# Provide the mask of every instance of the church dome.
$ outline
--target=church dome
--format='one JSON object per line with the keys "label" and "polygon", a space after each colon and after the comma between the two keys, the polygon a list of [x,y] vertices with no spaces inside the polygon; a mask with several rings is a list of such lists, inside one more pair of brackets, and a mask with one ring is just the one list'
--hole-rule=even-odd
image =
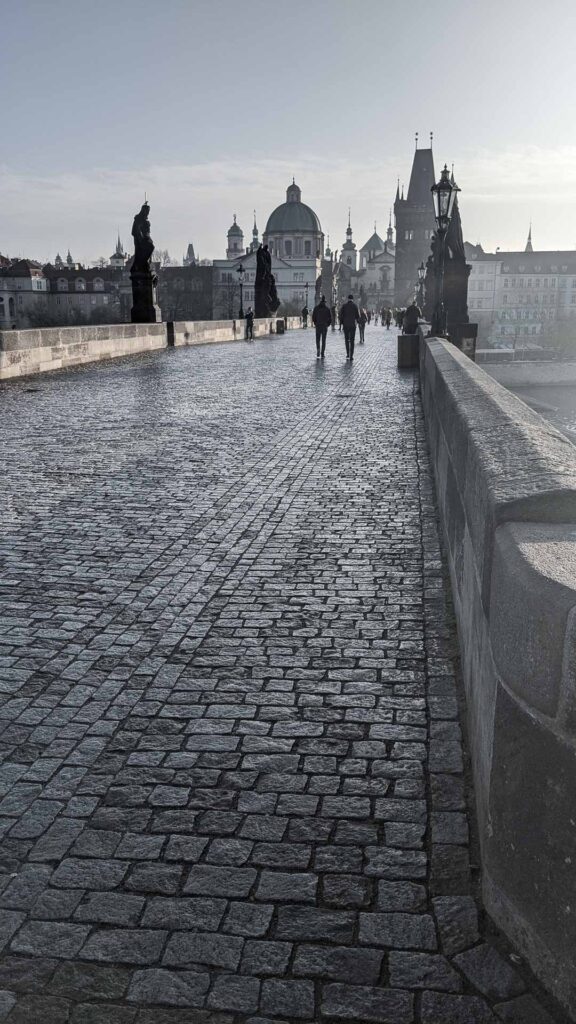
{"label": "church dome", "polygon": [[243,231],[236,222],[236,215],[234,215],[234,221],[228,232],[228,236],[243,236]]}
{"label": "church dome", "polygon": [[287,190],[287,201],[276,208],[269,217],[266,227],[265,234],[296,232],[308,232],[316,234],[321,233],[321,227],[318,217],[312,209],[300,200],[301,191],[294,181]]}

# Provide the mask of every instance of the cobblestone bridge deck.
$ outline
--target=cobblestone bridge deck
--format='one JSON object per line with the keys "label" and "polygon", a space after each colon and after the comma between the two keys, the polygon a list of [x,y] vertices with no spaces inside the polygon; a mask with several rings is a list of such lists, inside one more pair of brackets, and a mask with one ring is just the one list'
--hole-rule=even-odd
{"label": "cobblestone bridge deck", "polygon": [[372,328],[352,367],[344,362],[342,335],[330,335],[326,363],[318,364],[310,331],[250,344],[175,350],[4,385],[0,389],[2,445],[0,663],[0,852],[0,1019],[16,1024],[224,1024],[307,1021],[461,1024],[503,1021],[542,1024],[562,1017],[537,1003],[533,984],[476,916],[476,853],[471,854],[457,697],[456,642],[447,602],[416,378],[395,371],[394,335]]}

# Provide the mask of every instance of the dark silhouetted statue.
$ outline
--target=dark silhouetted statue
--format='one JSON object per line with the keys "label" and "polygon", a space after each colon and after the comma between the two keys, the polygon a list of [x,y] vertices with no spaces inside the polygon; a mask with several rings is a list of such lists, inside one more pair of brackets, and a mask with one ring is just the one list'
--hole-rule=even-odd
{"label": "dark silhouetted statue", "polygon": [[468,279],[472,269],[466,262],[462,228],[457,197],[454,204],[452,217],[447,231],[445,243],[444,288],[444,303],[446,311],[448,334],[451,324],[467,324],[469,321],[467,299],[468,291]]}
{"label": "dark silhouetted statue", "polygon": [[146,201],[142,206],[140,211],[135,215],[131,232],[134,240],[134,255],[130,272],[132,286],[133,302],[131,313],[131,322],[136,323],[155,323],[161,321],[161,313],[156,301],[156,292],[157,278],[152,269],[151,259],[154,251],[154,245],[150,232],[150,223],[148,219],[150,208]]}
{"label": "dark silhouetted statue", "polygon": [[271,272],[272,264],[271,255],[267,245],[259,245],[256,256],[256,272],[254,294],[256,318],[264,318],[273,315],[279,307],[280,303],[276,290],[275,279]]}

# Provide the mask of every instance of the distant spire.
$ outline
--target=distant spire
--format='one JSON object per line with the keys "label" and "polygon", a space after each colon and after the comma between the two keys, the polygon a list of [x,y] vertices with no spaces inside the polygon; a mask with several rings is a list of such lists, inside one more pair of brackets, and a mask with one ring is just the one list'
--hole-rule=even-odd
{"label": "distant spire", "polygon": [[534,251],[533,249],[531,231],[531,220],[530,223],[528,237],[525,249],[525,252],[530,253]]}
{"label": "distant spire", "polygon": [[433,133],[431,130],[430,135],[430,147],[432,150],[433,146]]}
{"label": "distant spire", "polygon": [[401,200],[404,200],[404,185],[402,185]]}
{"label": "distant spire", "polygon": [[395,200],[397,203],[400,199],[400,180],[398,177],[397,182],[397,190]]}
{"label": "distant spire", "polygon": [[393,232],[391,216],[392,211],[390,209],[389,224],[387,231],[387,241],[391,243],[393,239]]}
{"label": "distant spire", "polygon": [[233,216],[233,221],[235,225],[236,223],[236,213],[234,213]]}
{"label": "distant spire", "polygon": [[351,208],[349,207],[348,226],[348,231],[351,232]]}
{"label": "distant spire", "polygon": [[374,224],[374,233],[377,233],[377,222],[375,219]]}
{"label": "distant spire", "polygon": [[417,151],[418,147],[418,142],[419,134],[417,131],[415,134],[415,148]]}

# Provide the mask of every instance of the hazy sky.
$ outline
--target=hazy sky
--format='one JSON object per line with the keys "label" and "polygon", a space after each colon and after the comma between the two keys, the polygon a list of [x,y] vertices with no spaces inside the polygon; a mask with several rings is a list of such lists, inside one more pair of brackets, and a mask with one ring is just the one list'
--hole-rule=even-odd
{"label": "hazy sky", "polygon": [[128,245],[132,218],[148,190],[154,242],[180,258],[190,240],[203,257],[223,257],[226,232],[236,211],[248,243],[254,207],[261,232],[272,209],[282,201],[293,173],[335,247],[342,246],[349,205],[356,244],[364,244],[376,220],[383,235],[398,178],[408,183],[416,130],[425,146],[433,129],[436,168],[454,161],[465,237],[491,250],[523,247],[531,217],[535,248],[576,248],[576,145],[572,137],[576,96],[574,53],[576,6],[573,0],[547,0],[543,5],[517,0],[297,0],[59,0],[0,0],[2,31],[0,38],[0,252],[48,259],[70,247],[75,259],[88,262],[112,253],[117,229]]}

